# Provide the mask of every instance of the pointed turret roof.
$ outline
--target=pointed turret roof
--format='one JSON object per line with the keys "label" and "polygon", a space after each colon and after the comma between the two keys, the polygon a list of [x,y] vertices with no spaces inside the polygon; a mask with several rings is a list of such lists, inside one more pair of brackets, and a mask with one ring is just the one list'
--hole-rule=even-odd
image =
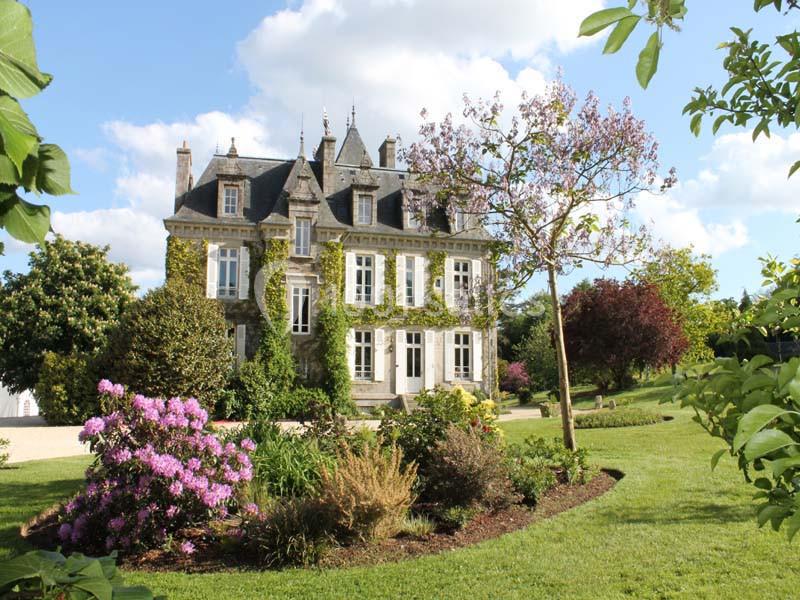
{"label": "pointed turret roof", "polygon": [[352,116],[352,121],[349,123],[347,133],[339,153],[335,162],[339,164],[357,166],[361,166],[366,163],[370,168],[373,164],[368,153],[365,145],[356,127],[355,120],[355,107],[353,107]]}

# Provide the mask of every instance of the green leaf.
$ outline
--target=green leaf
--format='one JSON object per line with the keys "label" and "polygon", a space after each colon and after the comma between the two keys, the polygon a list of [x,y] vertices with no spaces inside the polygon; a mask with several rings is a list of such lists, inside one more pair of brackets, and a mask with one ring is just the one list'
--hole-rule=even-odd
{"label": "green leaf", "polygon": [[790,543],[800,528],[800,510],[796,509],[794,514],[790,518],[786,520],[787,531],[787,535]]}
{"label": "green leaf", "polygon": [[697,138],[700,134],[701,130],[701,124],[703,113],[696,113],[692,118],[690,124],[690,130]]}
{"label": "green leaf", "polygon": [[101,575],[84,577],[72,584],[76,588],[86,591],[98,600],[112,600],[112,587],[109,581],[102,577],[102,570],[98,565]]}
{"label": "green leaf", "polygon": [[787,178],[791,178],[794,173],[800,168],[800,161],[796,161],[791,167]]}
{"label": "green leaf", "polygon": [[619,21],[609,36],[603,51],[604,54],[612,54],[617,52],[622,46],[628,38],[633,30],[641,19],[637,14],[624,18]]}
{"label": "green leaf", "polygon": [[794,457],[783,458],[771,461],[771,466],[774,478],[778,479],[788,468],[800,466],[800,456],[796,456]]}
{"label": "green leaf", "polygon": [[54,144],[41,144],[39,148],[39,160],[36,184],[40,190],[52,195],[75,194],[70,185],[70,165],[66,153],[58,146]]}
{"label": "green leaf", "polygon": [[785,516],[788,511],[788,509],[782,506],[766,504],[758,511],[757,520],[759,527],[761,527],[772,519]]}
{"label": "green leaf", "polygon": [[727,451],[727,449],[723,448],[714,453],[711,459],[711,470],[713,471],[716,467],[720,459]]}
{"label": "green leaf", "polygon": [[755,128],[752,135],[752,140],[755,141],[762,132],[769,138],[770,134],[768,126],[770,121],[766,118],[761,120]]}
{"label": "green leaf", "polygon": [[745,457],[749,462],[780,449],[797,444],[789,435],[782,431],[774,429],[767,429],[758,432],[750,438],[745,447],[744,453]]}
{"label": "green leaf", "polygon": [[744,445],[748,443],[753,436],[776,418],[791,411],[772,404],[757,406],[742,416],[739,422],[736,434],[733,441],[733,451],[738,452]]}
{"label": "green leaf", "polygon": [[30,12],[26,6],[14,0],[0,0],[0,90],[17,98],[26,98],[36,95],[50,83],[52,76],[39,71],[32,34],[32,22]]}
{"label": "green leaf", "polygon": [[787,389],[788,393],[794,402],[800,403],[800,379],[796,378],[789,382]]}
{"label": "green leaf", "polygon": [[757,373],[746,378],[741,387],[741,394],[745,395],[754,390],[769,387],[773,387],[775,384],[775,379],[763,373]]}
{"label": "green leaf", "polygon": [[16,166],[18,173],[22,174],[22,166],[25,159],[35,148],[39,140],[36,130],[17,101],[8,96],[0,96],[0,135],[2,139],[4,152]]}
{"label": "green leaf", "polygon": [[590,36],[595,34],[612,24],[619,21],[624,18],[635,15],[627,8],[623,7],[605,9],[595,12],[584,19],[580,26],[579,32],[579,36]]}
{"label": "green leaf", "polygon": [[654,32],[650,37],[640,54],[636,68],[636,72],[637,78],[642,88],[646,89],[657,69],[660,49],[660,45],[658,33]]}
{"label": "green leaf", "polygon": [[33,243],[43,243],[44,239],[50,228],[50,208],[45,205],[34,205],[20,198],[15,193],[12,197],[0,203],[0,223],[12,237],[24,242]]}

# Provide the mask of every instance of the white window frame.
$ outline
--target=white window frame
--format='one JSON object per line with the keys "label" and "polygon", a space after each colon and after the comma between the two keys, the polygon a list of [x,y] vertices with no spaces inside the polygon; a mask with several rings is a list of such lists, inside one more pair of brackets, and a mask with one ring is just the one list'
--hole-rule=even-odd
{"label": "white window frame", "polygon": [[[236,216],[238,213],[238,200],[239,188],[236,186],[224,186],[223,191],[223,216]],[[232,211],[231,208],[231,202],[232,204]]]}
{"label": "white window frame", "polygon": [[371,304],[375,296],[375,259],[373,255],[361,254],[355,255],[355,303],[366,304]]}
{"label": "white window frame", "polygon": [[312,220],[308,217],[295,217],[295,230],[294,253],[297,256],[310,256],[310,248],[311,228]]}
{"label": "white window frame", "polygon": [[466,224],[466,213],[462,209],[458,208],[455,210],[454,221],[454,228],[455,232],[460,232],[465,230]]}
{"label": "white window frame", "polygon": [[310,335],[311,289],[307,286],[292,286],[291,317],[291,329],[293,334],[298,335]]}
{"label": "white window frame", "polygon": [[454,332],[454,339],[453,347],[454,357],[454,379],[463,381],[471,379],[471,363],[472,359],[471,352],[471,334],[468,332]]}
{"label": "white window frame", "polygon": [[357,224],[362,225],[371,225],[373,221],[373,197],[368,194],[359,194],[357,197]]}
{"label": "white window frame", "polygon": [[418,216],[416,212],[409,210],[407,212],[407,223],[409,229],[419,229],[421,226],[421,221],[417,218]]}
{"label": "white window frame", "polygon": [[374,332],[370,330],[355,330],[354,335],[354,379],[361,381],[372,381],[374,372]]}
{"label": "white window frame", "polygon": [[467,260],[453,260],[453,293],[455,300],[464,302],[469,296],[471,284],[471,261]]}
{"label": "white window frame", "polygon": [[415,306],[415,282],[416,274],[415,267],[416,257],[412,256],[405,256],[405,275],[404,288],[405,305],[411,307]]}
{"label": "white window frame", "polygon": [[238,296],[239,258],[239,248],[230,248],[220,247],[218,250],[218,274],[217,297],[233,299]]}

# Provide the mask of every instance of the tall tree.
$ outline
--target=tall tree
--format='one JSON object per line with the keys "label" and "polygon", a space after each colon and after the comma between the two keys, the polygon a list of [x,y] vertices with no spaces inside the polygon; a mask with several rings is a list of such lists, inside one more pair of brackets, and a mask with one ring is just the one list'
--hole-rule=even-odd
{"label": "tall tree", "polygon": [[54,240],[46,242],[30,255],[28,274],[14,274],[6,270],[0,293],[0,381],[15,393],[36,386],[45,352],[49,351],[64,355],[74,352],[94,352],[102,347],[107,332],[118,320],[121,314],[132,301],[134,288],[125,265],[110,263],[106,258],[108,247],[100,248],[86,243],[69,241],[57,235]]}
{"label": "tall tree", "polygon": [[[486,228],[504,250],[504,270],[497,279],[521,286],[536,272],[547,272],[553,315],[565,446],[576,449],[569,381],[557,281],[558,275],[588,262],[606,265],[624,263],[646,246],[646,231],[631,229],[627,216],[635,195],[654,186],[657,178],[657,145],[642,122],[633,116],[628,99],[620,111],[611,108],[603,115],[597,98],[591,93],[580,106],[574,91],[558,79],[537,96],[524,95],[505,126],[499,94],[490,102],[464,100],[463,117],[470,125],[457,126],[450,114],[441,123],[425,122],[420,129],[420,140],[403,153],[422,190],[412,198],[412,210],[446,209],[452,218],[459,209]],[[672,172],[663,185],[670,186],[675,179]]]}
{"label": "tall tree", "polygon": [[[32,33],[32,20],[28,8],[15,0],[0,0],[0,21],[2,28],[0,35],[0,155],[0,228],[4,228],[11,236],[25,242],[42,243],[50,228],[50,211],[49,206],[31,203],[19,196],[19,188],[32,192],[59,195],[73,193],[70,186],[70,170],[67,156],[60,147],[54,144],[45,144],[18,101],[38,94],[51,82],[52,76],[39,70]],[[4,245],[0,242],[0,255]]]}
{"label": "tall tree", "polygon": [[576,288],[565,298],[563,308],[567,354],[571,361],[594,372],[596,382],[601,390],[607,390],[612,383],[620,390],[632,383],[632,369],[656,368],[677,363],[687,346],[687,342],[675,315],[661,296],[657,287],[651,283],[627,281],[622,283],[608,279],[597,279],[590,289]]}
{"label": "tall tree", "polygon": [[[690,130],[699,136],[704,116],[713,117],[712,132],[716,133],[725,122],[738,127],[749,127],[751,120],[756,122],[753,132],[753,140],[763,133],[769,137],[770,127],[776,125],[781,127],[800,126],[800,83],[797,76],[800,69],[800,38],[795,25],[785,34],[776,36],[772,45],[751,39],[752,30],[731,26],[734,38],[717,46],[728,52],[722,63],[728,80],[719,90],[713,86],[696,87],[683,112],[691,115]],[[604,48],[603,53],[614,53],[621,48],[637,25],[643,22],[655,28],[640,54],[636,68],[636,75],[641,87],[646,88],[657,70],[665,29],[680,30],[679,24],[687,14],[686,0],[628,0],[627,6],[607,8],[591,14],[580,24],[579,36],[592,36],[614,25]],[[757,12],[770,7],[787,15],[800,11],[800,3],[794,0],[753,0],[753,10]],[[790,167],[789,176],[793,175],[800,167],[800,159]],[[640,14],[633,12],[638,3],[644,7],[644,12]]]}
{"label": "tall tree", "polygon": [[713,359],[713,350],[708,343],[708,336],[719,329],[718,314],[710,304],[710,295],[717,290],[716,271],[711,264],[709,255],[694,255],[692,247],[677,249],[667,246],[655,252],[653,258],[634,271],[633,276],[638,280],[656,285],[667,306],[673,311],[689,343],[684,359],[693,362]]}

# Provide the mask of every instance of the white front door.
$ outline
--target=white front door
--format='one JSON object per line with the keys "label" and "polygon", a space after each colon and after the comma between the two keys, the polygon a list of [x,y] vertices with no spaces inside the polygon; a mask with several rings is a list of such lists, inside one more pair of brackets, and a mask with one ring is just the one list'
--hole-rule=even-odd
{"label": "white front door", "polygon": [[422,389],[423,360],[422,332],[409,332],[406,332],[406,389],[407,393],[417,393]]}

